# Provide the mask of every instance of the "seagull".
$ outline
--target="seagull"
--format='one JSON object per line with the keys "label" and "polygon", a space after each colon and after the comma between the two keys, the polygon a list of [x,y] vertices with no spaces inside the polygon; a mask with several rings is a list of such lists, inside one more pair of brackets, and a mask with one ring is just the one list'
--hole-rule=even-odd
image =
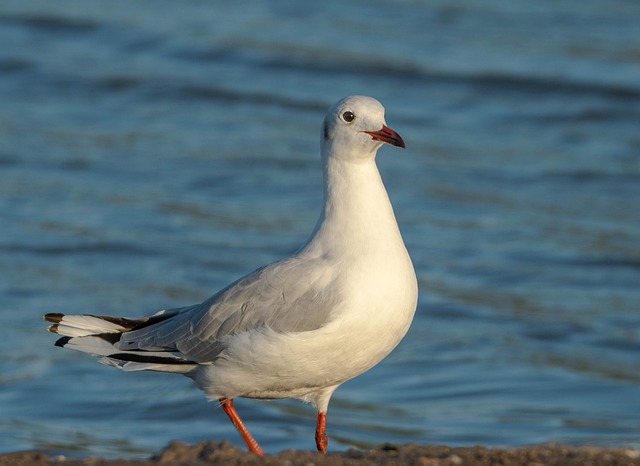
{"label": "seagull", "polygon": [[390,353],[407,333],[417,306],[418,287],[414,269],[397,224],[392,207],[375,161],[377,151],[385,143],[405,149],[403,138],[386,125],[384,107],[374,98],[363,96],[348,96],[334,104],[326,114],[321,131],[321,151],[324,187],[323,203],[319,219],[309,239],[292,255],[260,268],[234,282],[200,304],[161,311],[151,316],[136,318],[51,313],[44,315],[49,331],[61,335],[54,345],[87,353],[101,358],[100,362],[127,371],[158,371],[182,374],[192,379],[209,400],[217,400],[252,453],[263,456],[263,451],[244,424],[234,406],[234,398],[269,399],[298,399],[312,404],[317,410],[315,441],[318,452],[327,452],[326,415],[331,396],[340,385],[372,368]]}

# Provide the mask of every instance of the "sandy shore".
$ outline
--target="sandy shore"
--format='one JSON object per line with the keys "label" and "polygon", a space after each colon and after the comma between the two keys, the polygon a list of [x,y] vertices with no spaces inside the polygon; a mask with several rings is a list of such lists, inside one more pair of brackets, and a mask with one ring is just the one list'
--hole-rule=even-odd
{"label": "sandy shore", "polygon": [[346,452],[323,455],[314,452],[298,451],[287,451],[259,458],[225,442],[208,442],[192,445],[174,441],[159,454],[146,460],[106,460],[93,457],[82,459],[51,458],[43,452],[20,452],[0,455],[0,466],[102,466],[153,466],[157,465],[178,466],[230,465],[327,466],[411,465],[424,466],[485,466],[492,465],[515,466],[605,466],[640,466],[640,450],[625,448],[572,447],[559,445],[549,445],[525,447],[514,449],[492,449],[481,447],[464,448],[460,447],[403,445],[387,444],[370,451],[350,450]]}

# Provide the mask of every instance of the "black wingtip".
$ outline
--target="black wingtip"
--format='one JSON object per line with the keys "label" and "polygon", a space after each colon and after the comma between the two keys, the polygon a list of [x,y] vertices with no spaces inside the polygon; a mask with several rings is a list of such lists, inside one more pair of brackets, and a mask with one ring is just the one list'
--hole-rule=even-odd
{"label": "black wingtip", "polygon": [[180,358],[156,356],[149,356],[142,353],[116,353],[108,355],[109,358],[116,359],[122,361],[126,361],[142,363],[160,364],[167,365],[197,365],[198,363],[188,360]]}
{"label": "black wingtip", "polygon": [[64,347],[71,339],[71,337],[66,336],[60,338],[55,342],[55,346],[62,347]]}
{"label": "black wingtip", "polygon": [[43,316],[45,321],[57,324],[61,322],[64,316],[64,314],[60,313],[48,313]]}

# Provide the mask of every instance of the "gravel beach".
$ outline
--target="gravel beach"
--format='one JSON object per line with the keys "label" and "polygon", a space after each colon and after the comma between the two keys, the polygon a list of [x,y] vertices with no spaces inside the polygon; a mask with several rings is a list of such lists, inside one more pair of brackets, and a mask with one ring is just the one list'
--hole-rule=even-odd
{"label": "gravel beach", "polygon": [[625,448],[576,447],[559,445],[548,445],[530,446],[512,449],[495,449],[477,446],[468,447],[427,446],[386,444],[369,451],[352,450],[324,455],[308,451],[286,451],[260,458],[228,443],[211,441],[192,445],[174,441],[159,454],[146,460],[108,460],[92,457],[81,459],[70,459],[63,457],[51,457],[42,452],[22,452],[0,455],[0,466],[41,466],[54,465],[77,466],[85,465],[98,466],[103,465],[107,466],[204,465],[250,465],[317,466],[330,465],[334,466],[405,465],[432,466],[480,466],[493,465],[516,466],[593,466],[640,465],[640,450]]}

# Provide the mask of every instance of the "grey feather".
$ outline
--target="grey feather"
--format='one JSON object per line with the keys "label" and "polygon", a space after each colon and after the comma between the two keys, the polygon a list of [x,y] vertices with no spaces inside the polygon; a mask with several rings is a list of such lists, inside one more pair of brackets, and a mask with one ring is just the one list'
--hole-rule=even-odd
{"label": "grey feather", "polygon": [[162,348],[173,351],[178,351],[187,359],[200,363],[213,362],[225,348],[225,337],[265,326],[279,333],[314,331],[329,321],[332,309],[340,297],[334,288],[330,294],[327,290],[334,282],[334,277],[308,273],[309,269],[320,259],[302,259],[297,255],[259,269],[235,282],[201,304],[180,309],[173,317],[153,325],[123,333],[117,348],[123,350],[146,350]]}

